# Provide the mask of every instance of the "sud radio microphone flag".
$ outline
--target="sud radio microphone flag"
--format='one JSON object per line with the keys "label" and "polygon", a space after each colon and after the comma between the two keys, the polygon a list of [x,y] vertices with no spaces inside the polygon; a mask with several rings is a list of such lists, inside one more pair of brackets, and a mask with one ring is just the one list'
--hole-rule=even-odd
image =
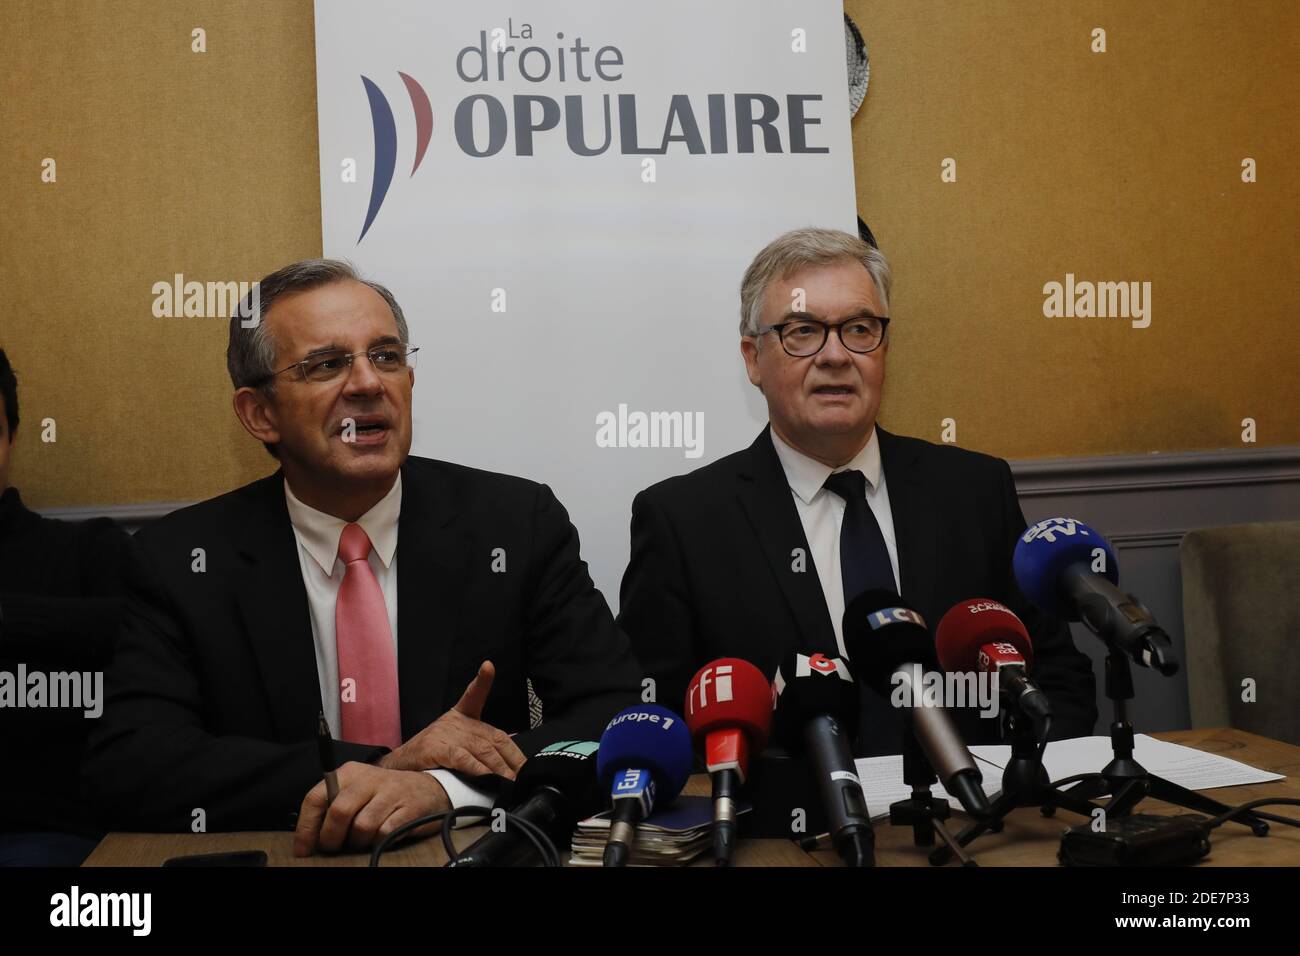
{"label": "sud radio microphone flag", "polygon": [[689,684],[685,702],[686,723],[697,747],[703,751],[706,767],[711,777],[714,806],[714,845],[715,865],[728,865],[734,847],[736,826],[735,800],[747,777],[751,756],[761,750],[766,743],[771,730],[773,698],[771,686],[761,671],[750,662],[736,658],[723,658],[711,662],[699,670]]}
{"label": "sud radio microphone flag", "polygon": [[1049,698],[1029,680],[1033,659],[1032,642],[1022,621],[1006,606],[990,599],[977,598],[954,605],[938,623],[935,640],[937,654],[943,669],[951,673],[971,672],[997,674],[1000,694],[1038,725],[1052,714]]}
{"label": "sud radio microphone flag", "polygon": [[891,700],[895,686],[906,685],[905,719],[916,741],[947,792],[956,797],[971,816],[984,817],[991,811],[981,784],[982,776],[946,708],[925,703],[924,673],[939,673],[934,641],[921,615],[890,590],[872,589],[856,597],[845,611],[842,632],[849,658],[864,683],[887,700]]}
{"label": "sud radio microphone flag", "polygon": [[1136,664],[1155,669],[1168,676],[1178,672],[1169,637],[1139,600],[1117,588],[1119,578],[1117,556],[1105,538],[1083,523],[1071,518],[1050,518],[1028,527],[1018,542],[1013,557],[1014,574],[1019,587],[1036,607],[1051,615],[1069,621],[1081,621],[1092,632],[1127,655]]}
{"label": "sud radio microphone flag", "polygon": [[791,752],[807,754],[822,799],[833,844],[847,866],[874,867],[874,835],[871,830],[869,812],[852,755],[852,744],[859,718],[859,691],[844,660],[819,653],[809,654],[791,652],[784,657],[773,684],[776,693],[775,734]]}
{"label": "sud radio microphone flag", "polygon": [[[606,802],[596,772],[598,743],[594,741],[560,741],[547,746],[526,761],[513,782],[495,805],[540,827],[557,846],[568,845],[578,821],[600,811]],[[489,832],[447,863],[451,867],[477,867],[531,865],[537,858],[536,846],[509,822],[503,832]]]}
{"label": "sud radio microphone flag", "polygon": [[689,775],[693,759],[691,737],[684,720],[669,709],[652,703],[624,709],[610,721],[603,732],[597,754],[597,775],[612,803],[610,834],[603,858],[604,866],[623,866],[627,863],[637,824],[649,816],[656,804],[668,804],[677,798]]}

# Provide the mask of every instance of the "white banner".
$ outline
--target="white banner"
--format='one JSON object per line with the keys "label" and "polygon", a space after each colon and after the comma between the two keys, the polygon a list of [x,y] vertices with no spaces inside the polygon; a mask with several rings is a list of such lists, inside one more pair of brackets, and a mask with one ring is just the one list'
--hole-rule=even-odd
{"label": "white banner", "polygon": [[549,483],[572,514],[596,583],[615,608],[628,553],[630,504],[637,490],[748,446],[766,420],[766,405],[746,377],[738,346],[738,286],[746,265],[761,247],[784,230],[810,224],[856,230],[843,19],[839,0],[700,0],[434,3],[411,0],[316,0],[316,30],[323,238],[325,255],[346,258],[392,289],[409,319],[412,343],[421,347],[414,396],[414,452]]}

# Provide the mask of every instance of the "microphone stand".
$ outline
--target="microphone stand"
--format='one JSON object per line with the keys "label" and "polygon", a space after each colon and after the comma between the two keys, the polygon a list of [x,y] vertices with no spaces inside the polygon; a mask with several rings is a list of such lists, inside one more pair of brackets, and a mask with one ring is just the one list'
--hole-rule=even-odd
{"label": "microphone stand", "polygon": [[[1068,790],[1043,801],[1042,812],[1049,817],[1056,806],[1066,806],[1061,796],[1090,800],[1110,794],[1111,799],[1104,808],[1107,815],[1119,818],[1128,816],[1139,802],[1147,796],[1178,806],[1215,816],[1229,812],[1231,808],[1204,795],[1147,772],[1133,757],[1134,729],[1128,718],[1127,701],[1134,698],[1131,664],[1125,653],[1108,640],[1105,673],[1106,694],[1113,704],[1113,719],[1110,728],[1113,758],[1100,773],[1074,775],[1054,782],[1053,790],[1080,781]],[[1256,836],[1265,837],[1270,830],[1264,818],[1252,812],[1245,812],[1229,818],[1234,822],[1249,826]]]}
{"label": "microphone stand", "polygon": [[911,789],[911,797],[897,801],[890,806],[890,825],[895,826],[912,826],[914,845],[921,847],[933,846],[935,832],[939,834],[948,849],[959,858],[965,867],[979,865],[961,849],[943,823],[950,816],[951,810],[947,800],[936,801],[930,789],[937,781],[937,775],[925,757],[915,737],[909,717],[903,735],[903,759],[904,781]]}
{"label": "microphone stand", "polygon": [[[1016,707],[1006,713],[1006,731],[1011,740],[1011,756],[1002,774],[1002,788],[992,801],[989,815],[986,819],[974,821],[957,835],[956,843],[964,848],[985,832],[1001,833],[1005,818],[1012,810],[1023,807],[1042,806],[1044,815],[1051,816],[1058,805],[1089,819],[1096,805],[1077,796],[1074,790],[1060,792],[1054,789],[1041,762],[1040,748],[1032,721]],[[932,865],[942,866],[952,858],[952,852],[945,845],[933,850],[928,859]]]}

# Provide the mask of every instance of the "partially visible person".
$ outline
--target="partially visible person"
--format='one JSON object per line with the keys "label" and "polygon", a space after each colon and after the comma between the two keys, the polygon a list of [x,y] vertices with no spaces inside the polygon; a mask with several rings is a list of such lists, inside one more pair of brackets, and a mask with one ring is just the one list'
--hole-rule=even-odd
{"label": "partially visible person", "polygon": [[18,489],[9,485],[19,419],[16,376],[4,351],[0,348],[0,774],[0,865],[79,865],[102,835],[90,806],[80,797],[79,766],[88,728],[102,710],[102,673],[111,655],[124,610],[124,593],[135,564],[131,538],[108,518],[72,524],[42,517],[23,505]]}

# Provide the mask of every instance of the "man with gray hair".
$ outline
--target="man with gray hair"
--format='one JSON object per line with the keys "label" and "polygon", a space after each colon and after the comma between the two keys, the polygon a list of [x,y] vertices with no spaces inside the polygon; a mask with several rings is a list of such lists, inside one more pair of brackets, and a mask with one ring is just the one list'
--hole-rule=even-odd
{"label": "man with gray hair", "polygon": [[[557,740],[595,740],[612,714],[637,701],[637,670],[628,645],[580,558],[578,536],[564,509],[544,484],[410,455],[415,356],[401,308],[386,287],[361,279],[346,262],[307,259],[268,275],[231,320],[227,358],[236,416],[279,462],[277,473],[216,498],[173,513],[137,535],[153,577],[147,592],[136,596],[108,681],[107,702],[84,764],[88,789],[113,827],[150,830],[296,829],[295,852],[366,848],[412,819],[460,805],[492,803],[490,780],[512,778],[529,755]],[[323,783],[318,744],[340,760],[335,794]],[[543,724],[530,727],[529,683],[542,703]]]}
{"label": "man with gray hair", "polygon": [[[856,237],[833,229],[804,228],[781,235],[755,257],[741,283],[740,349],[749,379],[766,399],[770,422],[749,448],[642,491],[632,503],[631,558],[622,581],[620,622],[660,702],[680,708],[691,676],[703,665],[722,656],[748,659],[771,677],[787,652],[846,654],[841,630],[844,609],[858,593],[877,588],[903,594],[932,626],[956,603],[979,596],[1003,602],[1023,619],[1034,642],[1034,680],[1054,704],[1053,737],[1089,735],[1096,717],[1092,665],[1075,647],[1065,624],[1040,616],[1020,593],[1012,576],[1011,552],[1026,526],[1007,462],[986,455],[889,433],[877,423],[889,343],[891,271],[882,253]],[[902,730],[898,712],[874,694],[865,697],[859,755],[898,753]],[[976,719],[973,708],[957,715],[969,742],[996,740],[996,721]]]}

